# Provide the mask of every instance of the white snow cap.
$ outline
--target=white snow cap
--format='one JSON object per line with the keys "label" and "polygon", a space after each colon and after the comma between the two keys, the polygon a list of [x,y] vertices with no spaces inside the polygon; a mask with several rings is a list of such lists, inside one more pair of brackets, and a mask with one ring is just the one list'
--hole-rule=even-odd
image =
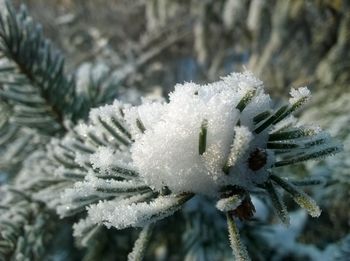
{"label": "white snow cap", "polygon": [[[178,84],[169,96],[170,100],[168,103],[159,103],[145,102],[141,106],[125,109],[125,118],[135,136],[135,141],[131,148],[131,155],[134,166],[147,184],[154,189],[159,190],[166,186],[174,193],[189,192],[214,196],[223,185],[232,184],[249,187],[257,183],[265,182],[268,176],[267,170],[274,162],[274,153],[266,149],[269,127],[258,134],[254,133],[254,127],[253,118],[260,113],[272,109],[269,95],[264,94],[262,82],[249,72],[234,73],[217,82],[205,85],[200,85],[193,83]],[[264,155],[266,164],[257,170],[252,170],[248,165],[249,157],[252,153]],[[204,121],[206,126],[206,143],[204,152],[199,154],[199,138]],[[243,110],[238,105],[248,96],[251,101],[246,103]],[[231,163],[230,174],[223,172],[224,166]]]}

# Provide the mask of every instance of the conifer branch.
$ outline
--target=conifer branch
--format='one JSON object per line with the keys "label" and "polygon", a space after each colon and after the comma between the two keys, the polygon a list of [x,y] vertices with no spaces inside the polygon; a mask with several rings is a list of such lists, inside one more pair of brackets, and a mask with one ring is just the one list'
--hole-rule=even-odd
{"label": "conifer branch", "polygon": [[53,47],[49,40],[45,39],[42,32],[41,26],[32,21],[32,19],[27,13],[26,9],[23,5],[17,14],[10,2],[6,1],[6,12],[2,12],[0,18],[0,52],[6,59],[2,59],[2,64],[0,64],[0,80],[1,88],[0,93],[1,97],[14,107],[17,114],[16,120],[19,124],[26,125],[37,128],[41,131],[57,131],[64,129],[64,119],[68,118],[74,121],[79,118],[83,118],[87,111],[83,100],[76,95],[74,79],[71,77],[66,77],[64,70],[64,59],[60,52]]}
{"label": "conifer branch", "polygon": [[45,252],[45,247],[52,235],[54,224],[53,216],[48,212],[46,212],[40,204],[28,201],[24,199],[11,201],[11,208],[3,210],[0,209],[0,260],[12,260],[12,258],[19,259],[26,258],[34,260],[40,260]]}

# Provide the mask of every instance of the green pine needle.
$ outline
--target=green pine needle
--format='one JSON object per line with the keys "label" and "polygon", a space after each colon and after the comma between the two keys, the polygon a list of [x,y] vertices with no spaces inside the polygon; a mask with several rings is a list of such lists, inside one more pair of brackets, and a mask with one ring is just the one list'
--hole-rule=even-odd
{"label": "green pine needle", "polygon": [[305,193],[296,187],[292,184],[275,175],[271,175],[271,179],[275,182],[290,194],[295,202],[300,206],[306,210],[307,210],[309,214],[313,217],[317,217],[321,215],[321,211],[319,207],[313,199],[311,198]]}
{"label": "green pine needle", "polygon": [[202,155],[206,150],[207,132],[208,125],[208,121],[205,119],[202,121],[201,128],[199,135],[199,154]]}
{"label": "green pine needle", "polygon": [[256,90],[252,90],[248,91],[240,101],[236,107],[241,113],[244,109],[253,98],[256,92]]}
{"label": "green pine needle", "polygon": [[271,112],[269,111],[265,111],[255,116],[253,119],[254,124],[257,124],[264,120],[271,115]]}
{"label": "green pine needle", "polygon": [[144,227],[140,233],[138,238],[135,242],[132,252],[128,254],[128,261],[142,261],[144,257],[146,249],[148,245],[152,232],[154,225],[155,224],[149,224]]}
{"label": "green pine needle", "polygon": [[136,119],[136,124],[140,131],[143,133],[147,130],[146,129],[144,125],[140,119]]}
{"label": "green pine needle", "polygon": [[297,157],[292,158],[278,161],[274,164],[274,167],[278,167],[295,164],[298,163],[309,160],[314,159],[320,158],[325,156],[333,154],[341,150],[341,147],[337,145],[335,146],[329,147],[324,149],[304,155]]}
{"label": "green pine needle", "polygon": [[274,123],[276,119],[277,119],[282,115],[283,115],[286,110],[287,110],[289,106],[287,105],[285,105],[280,108],[272,115],[258,127],[253,131],[258,134],[265,130],[267,128],[272,124]]}
{"label": "green pine needle", "polygon": [[284,224],[289,225],[290,222],[288,212],[285,205],[282,200],[281,196],[278,192],[274,186],[271,181],[267,181],[265,185],[266,185],[266,189],[269,194],[271,201],[279,217]]}
{"label": "green pine needle", "polygon": [[312,136],[316,134],[316,130],[311,128],[307,128],[303,129],[299,128],[298,129],[289,131],[285,131],[273,133],[269,135],[269,141],[278,141],[283,140],[296,139],[298,138]]}
{"label": "green pine needle", "polygon": [[226,213],[228,227],[230,243],[233,253],[235,260],[240,261],[249,261],[250,259],[246,248],[242,242],[241,241],[238,229],[235,222],[232,217],[229,213]]}

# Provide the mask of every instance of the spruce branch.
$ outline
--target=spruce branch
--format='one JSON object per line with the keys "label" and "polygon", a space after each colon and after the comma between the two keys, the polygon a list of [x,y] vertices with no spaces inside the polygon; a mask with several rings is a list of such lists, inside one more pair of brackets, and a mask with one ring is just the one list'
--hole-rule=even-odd
{"label": "spruce branch", "polygon": [[15,124],[11,124],[10,120],[11,108],[4,102],[0,100],[0,165],[0,169],[8,174],[13,177],[15,173],[19,171],[23,162],[28,155],[40,146],[40,143],[44,143],[47,138],[42,136],[40,140],[35,137],[35,132],[30,129],[26,128],[22,128]]}
{"label": "spruce branch", "polygon": [[[116,101],[112,104],[91,110],[88,121],[78,125],[69,130],[64,137],[53,139],[47,150],[32,156],[32,162],[36,161],[40,173],[37,179],[22,184],[35,200],[43,201],[48,206],[55,209],[60,217],[87,216],[75,224],[75,235],[82,237],[84,242],[94,235],[100,225],[122,229],[130,227],[144,227],[172,215],[197,194],[202,194],[218,199],[217,208],[226,213],[232,248],[236,257],[241,260],[249,260],[248,254],[239,237],[239,233],[233,218],[248,219],[254,217],[255,207],[251,199],[252,190],[262,188],[267,190],[278,213],[283,221],[287,221],[286,208],[273,185],[278,185],[288,192],[299,205],[307,209],[311,215],[316,216],[320,211],[313,200],[291,183],[270,173],[281,162],[299,163],[301,158],[309,155],[322,156],[320,152],[330,147],[340,150],[342,146],[332,141],[330,136],[318,128],[298,125],[291,115],[301,104],[308,100],[309,92],[303,88],[291,92],[292,96],[288,104],[277,109],[273,108],[268,95],[264,94],[262,83],[249,72],[233,74],[212,85],[202,86],[190,83],[177,86],[169,102],[144,102],[138,106],[132,106]],[[276,111],[274,113],[261,116],[262,111]],[[61,194],[58,199],[53,192]],[[52,172],[54,177],[46,174]]]}
{"label": "spruce branch", "polygon": [[[57,181],[48,186],[28,186],[37,189],[34,195],[56,210],[61,217],[76,216],[87,211],[87,218],[79,222],[75,225],[77,235],[85,235],[87,239],[98,224],[123,229],[129,227],[143,227],[174,214],[197,193],[219,198],[216,208],[227,213],[230,236],[235,255],[242,260],[249,259],[246,251],[240,240],[237,228],[233,220],[233,216],[243,220],[253,218],[255,208],[250,195],[255,188],[262,188],[268,191],[273,205],[283,222],[288,223],[287,211],[277,190],[277,185],[287,191],[300,206],[306,208],[312,216],[319,215],[320,211],[313,200],[291,183],[272,174],[272,169],[282,162],[298,163],[302,157],[318,157],[332,152],[319,153],[330,147],[340,150],[341,146],[333,141],[328,134],[315,127],[297,125],[296,120],[290,115],[309,98],[309,92],[304,88],[291,91],[291,98],[288,104],[277,109],[273,108],[267,95],[263,94],[262,83],[248,72],[241,74],[233,74],[214,84],[215,88],[210,85],[200,86],[192,84],[177,87],[172,95],[169,103],[145,103],[134,107],[118,102],[92,110],[87,123],[74,127],[61,139],[54,140],[48,149],[48,162],[55,171]],[[65,191],[58,200],[49,194],[57,188]],[[218,100],[228,101],[225,103],[217,103]],[[298,185],[311,184],[305,182]],[[242,86],[248,86],[246,91]],[[271,114],[266,112],[275,111]]]}
{"label": "spruce branch", "polygon": [[45,246],[47,246],[53,232],[54,224],[52,213],[46,211],[41,204],[28,201],[25,198],[13,200],[9,202],[1,202],[9,207],[5,209],[0,209],[0,260],[10,260],[14,259],[19,260],[26,258],[34,260],[38,260],[42,258],[45,252]]}
{"label": "spruce branch", "polygon": [[41,26],[35,23],[30,16],[28,16],[26,8],[23,5],[17,13],[8,0],[5,4],[6,12],[1,12],[0,21],[0,52],[4,57],[0,66],[0,80],[1,88],[0,93],[1,97],[14,107],[15,116],[14,120],[17,124],[33,127],[45,132],[53,132],[65,129],[64,124],[65,117],[74,121],[80,118],[83,118],[87,111],[84,102],[76,93],[74,79],[65,75],[64,68],[64,59],[60,52],[53,47],[49,40],[45,39],[43,35]]}

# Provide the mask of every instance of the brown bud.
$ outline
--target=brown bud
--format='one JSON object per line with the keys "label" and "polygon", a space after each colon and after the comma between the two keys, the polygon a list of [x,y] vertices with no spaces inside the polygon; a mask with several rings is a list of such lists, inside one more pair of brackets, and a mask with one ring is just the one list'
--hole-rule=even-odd
{"label": "brown bud", "polygon": [[246,197],[241,204],[241,205],[234,210],[230,211],[230,214],[234,216],[239,218],[241,220],[248,220],[253,217],[255,212],[255,208],[248,194]]}
{"label": "brown bud", "polygon": [[260,148],[256,148],[250,155],[249,159],[248,160],[248,165],[251,170],[256,171],[260,169],[264,166],[266,165],[267,159],[267,154],[265,150]]}

